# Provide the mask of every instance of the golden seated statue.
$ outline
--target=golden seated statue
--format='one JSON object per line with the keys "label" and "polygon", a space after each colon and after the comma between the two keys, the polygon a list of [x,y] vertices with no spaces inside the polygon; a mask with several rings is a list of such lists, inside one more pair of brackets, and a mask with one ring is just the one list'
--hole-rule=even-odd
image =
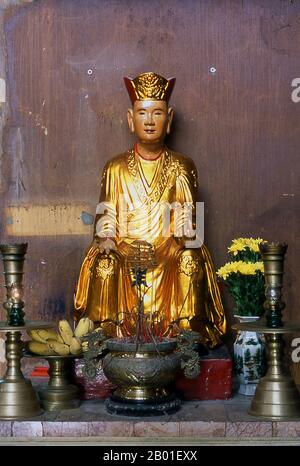
{"label": "golden seated statue", "polygon": [[[191,159],[167,148],[163,141],[170,131],[174,110],[167,105],[175,82],[174,78],[168,80],[154,73],[144,73],[134,79],[123,78],[133,105],[127,114],[130,131],[136,134],[138,140],[134,148],[114,158],[106,164],[102,176],[100,202],[95,220],[94,239],[82,264],[75,300],[75,319],[86,316],[98,323],[113,321],[122,322],[123,328],[130,334],[132,322],[131,316],[137,304],[137,289],[133,285],[132,267],[128,265],[136,251],[144,247],[153,259],[153,263],[147,266],[145,274],[144,312],[163,322],[164,331],[168,331],[174,322],[182,328],[191,328],[201,334],[203,342],[211,348],[221,343],[220,337],[226,332],[226,321],[211,257],[205,245],[195,247],[193,242],[195,222],[197,179],[197,171]],[[175,206],[192,206],[192,219],[186,209],[171,210]],[[166,231],[165,213],[170,212],[169,224]],[[178,231],[185,233],[179,236]]]}

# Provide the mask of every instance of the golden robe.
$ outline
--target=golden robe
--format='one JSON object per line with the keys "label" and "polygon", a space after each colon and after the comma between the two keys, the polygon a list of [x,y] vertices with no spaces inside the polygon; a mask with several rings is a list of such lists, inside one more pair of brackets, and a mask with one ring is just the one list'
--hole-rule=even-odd
{"label": "golden robe", "polygon": [[[162,222],[161,208],[175,202],[196,204],[197,172],[192,160],[167,148],[159,160],[143,162],[133,149],[114,158],[105,166],[102,177],[100,203],[105,202],[106,212],[96,216],[95,225],[100,236],[113,237],[118,249],[107,254],[101,252],[93,245],[89,250],[82,265],[75,300],[75,319],[87,316],[97,323],[109,319],[127,322],[137,306],[137,293],[132,274],[126,263],[132,251],[131,245],[137,241],[145,241],[153,246],[156,265],[148,270],[146,274],[147,291],[144,296],[144,313],[159,316],[166,330],[174,320],[183,328],[191,328],[199,332],[207,346],[214,347],[221,342],[220,337],[226,332],[226,321],[211,257],[205,245],[199,248],[187,249],[182,238],[175,238],[173,234],[175,227],[185,222],[184,213],[176,219],[172,211],[170,219],[170,235],[166,235]],[[125,217],[126,228],[124,231],[124,212],[120,220],[121,202],[127,205]]]}

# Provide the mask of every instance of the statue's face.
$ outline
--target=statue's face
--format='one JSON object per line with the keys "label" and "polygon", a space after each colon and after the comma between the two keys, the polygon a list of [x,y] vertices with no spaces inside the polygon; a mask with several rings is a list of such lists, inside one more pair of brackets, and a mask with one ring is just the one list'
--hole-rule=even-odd
{"label": "statue's face", "polygon": [[143,100],[141,101],[135,101],[133,108],[128,110],[128,121],[129,127],[132,132],[135,132],[140,142],[151,144],[161,142],[165,139],[165,137],[170,131],[173,114],[173,110],[167,107],[166,101],[148,100]]}

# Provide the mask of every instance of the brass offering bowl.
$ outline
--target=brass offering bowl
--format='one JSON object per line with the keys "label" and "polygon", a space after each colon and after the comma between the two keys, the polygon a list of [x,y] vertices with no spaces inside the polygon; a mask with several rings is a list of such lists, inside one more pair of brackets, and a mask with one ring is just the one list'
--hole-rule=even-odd
{"label": "brass offering bowl", "polygon": [[75,385],[74,378],[74,360],[83,356],[81,355],[68,355],[64,356],[58,355],[38,355],[30,352],[24,353],[28,357],[46,359],[49,365],[48,373],[49,375],[49,380],[47,388],[39,391],[39,395],[42,406],[46,411],[60,411],[66,409],[73,409],[78,407],[80,403],[79,392],[79,388]]}

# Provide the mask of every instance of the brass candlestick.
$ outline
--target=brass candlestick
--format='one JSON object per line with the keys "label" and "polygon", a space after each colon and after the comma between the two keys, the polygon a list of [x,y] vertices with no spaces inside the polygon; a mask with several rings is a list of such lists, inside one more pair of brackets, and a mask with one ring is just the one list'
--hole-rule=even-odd
{"label": "brass candlestick", "polygon": [[43,322],[24,322],[24,318],[25,314],[23,310],[24,304],[22,297],[22,289],[23,269],[25,257],[27,250],[27,243],[22,244],[4,244],[0,245],[0,249],[4,266],[4,274],[7,299],[3,304],[7,314],[7,322],[0,322],[0,332],[6,332],[6,340],[5,344],[7,364],[7,370],[3,380],[0,381],[0,419],[16,419],[35,416],[42,412],[40,406],[37,396],[31,384],[30,380],[24,378],[21,369],[21,359],[23,355],[23,343],[21,339],[21,332],[27,329],[39,328],[48,328],[53,325]]}
{"label": "brass candlestick", "polygon": [[283,366],[283,334],[294,333],[300,331],[300,324],[289,324],[282,322],[282,311],[285,306],[281,300],[281,293],[282,285],[284,257],[287,249],[287,245],[279,243],[264,243],[260,248],[264,264],[266,285],[265,289],[266,299],[264,306],[267,312],[265,317],[254,323],[242,323],[234,325],[235,329],[256,331],[265,334],[266,339],[268,362],[268,370],[266,375],[260,379],[248,414],[259,416],[272,420],[281,420],[300,416],[300,395],[292,378],[289,374],[284,373]]}
{"label": "brass candlestick", "polygon": [[21,331],[26,329],[39,328],[49,328],[49,324],[44,322],[28,323],[22,327],[9,326],[4,322],[0,322],[0,332],[6,332],[6,341],[5,345],[6,349],[7,369],[5,376],[0,382],[0,419],[16,419],[36,416],[42,412],[36,393],[33,388],[30,380],[24,378],[21,369],[21,362],[23,347],[23,343],[21,340]]}
{"label": "brass candlestick", "polygon": [[298,390],[292,377],[284,372],[283,367],[283,334],[293,333],[300,330],[300,326],[295,326],[286,324],[279,329],[268,329],[262,326],[257,330],[263,332],[266,338],[268,361],[268,370],[266,376],[261,379],[258,385],[250,408],[249,413],[255,416],[262,416],[273,420],[291,418],[300,416],[300,396]]}
{"label": "brass candlestick", "polygon": [[284,259],[287,249],[287,245],[284,243],[263,243],[259,245],[261,255],[264,265],[265,287],[265,292],[266,300],[264,304],[264,307],[266,311],[266,323],[269,328],[278,328],[283,326],[282,317],[282,311],[285,307],[285,305],[281,300],[281,291],[283,283],[284,265]]}

